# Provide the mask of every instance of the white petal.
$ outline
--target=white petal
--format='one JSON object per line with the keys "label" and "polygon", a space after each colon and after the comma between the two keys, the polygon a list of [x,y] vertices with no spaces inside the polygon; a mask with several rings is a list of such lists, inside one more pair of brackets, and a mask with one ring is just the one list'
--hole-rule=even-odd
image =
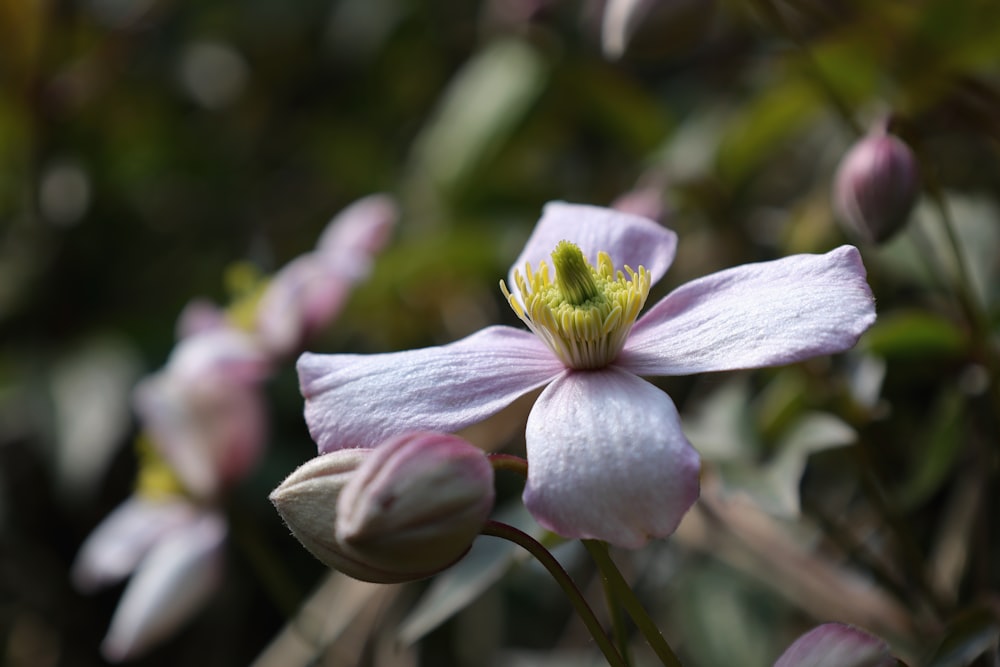
{"label": "white petal", "polygon": [[172,634],[199,609],[214,592],[221,578],[224,542],[227,530],[225,519],[213,513],[203,515],[165,536],[143,561],[127,587],[111,621],[111,625],[102,645],[102,651],[107,659],[116,662],[136,657]]}
{"label": "white petal", "polygon": [[874,299],[865,278],[866,273],[856,247],[843,246],[823,255],[796,255],[773,261],[739,266],[687,283],[668,295],[637,321],[616,364],[641,375],[676,375],[787,364],[815,356],[848,350],[875,320]]}
{"label": "white petal", "polygon": [[670,535],[699,494],[699,457],[682,433],[677,411],[668,395],[642,379],[612,366],[599,371],[567,372],[544,389],[529,417],[526,433],[529,473],[523,501],[541,525],[563,536],[573,538],[596,538],[633,549],[643,545],[650,539]]}
{"label": "white petal", "polygon": [[534,271],[543,259],[552,271],[550,255],[560,241],[567,240],[579,246],[587,259],[593,266],[597,266],[597,255],[601,250],[608,253],[617,269],[627,265],[634,269],[643,266],[650,272],[653,284],[660,279],[673,261],[676,248],[676,234],[655,222],[642,217],[607,208],[558,202],[547,203],[540,219],[520,255],[511,268],[507,283],[509,289],[515,289],[514,270],[524,273],[526,263],[530,262]]}
{"label": "white petal", "polygon": [[563,370],[563,366],[533,334],[508,327],[495,326],[448,345],[394,353],[370,355],[302,355],[297,364],[302,392],[306,400],[305,415],[311,433],[321,453],[345,448],[373,447],[392,435],[414,430],[453,432],[480,421],[504,408],[518,397],[546,383]]}
{"label": "white petal", "polygon": [[103,520],[84,542],[73,564],[72,575],[74,585],[82,591],[89,592],[117,582],[130,575],[155,542],[167,533],[191,519],[194,509],[189,502],[181,498],[154,500],[133,496],[121,504]]}

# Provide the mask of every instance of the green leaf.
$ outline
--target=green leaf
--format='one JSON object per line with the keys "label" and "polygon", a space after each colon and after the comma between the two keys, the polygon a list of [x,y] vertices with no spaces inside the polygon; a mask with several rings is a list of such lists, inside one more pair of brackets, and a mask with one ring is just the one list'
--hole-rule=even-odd
{"label": "green leaf", "polygon": [[967,346],[967,335],[948,319],[932,313],[920,311],[898,311],[881,317],[863,338],[863,346],[873,353],[890,359],[905,360],[926,360],[930,358],[950,358],[959,356]]}
{"label": "green leaf", "polygon": [[488,45],[463,66],[444,93],[433,117],[416,141],[415,148],[416,167],[418,174],[447,189],[455,188],[496,153],[542,92],[548,75],[546,63],[533,47],[519,40],[505,39]]}

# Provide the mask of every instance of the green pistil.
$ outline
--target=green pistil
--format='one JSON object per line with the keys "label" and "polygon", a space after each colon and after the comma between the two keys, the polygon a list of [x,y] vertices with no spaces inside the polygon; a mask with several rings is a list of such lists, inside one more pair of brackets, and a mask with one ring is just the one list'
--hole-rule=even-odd
{"label": "green pistil", "polygon": [[593,275],[593,271],[587,262],[578,246],[567,241],[561,241],[551,255],[556,274],[556,283],[565,301],[572,306],[578,306],[597,296],[599,291]]}

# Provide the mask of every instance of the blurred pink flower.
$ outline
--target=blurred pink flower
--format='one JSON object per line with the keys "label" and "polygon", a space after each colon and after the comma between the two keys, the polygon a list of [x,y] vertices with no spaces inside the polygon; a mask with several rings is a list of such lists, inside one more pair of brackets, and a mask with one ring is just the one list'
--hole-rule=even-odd
{"label": "blurred pink flower", "polygon": [[369,274],[374,257],[387,243],[398,214],[394,201],[386,195],[372,195],[356,202],[345,209],[330,222],[320,238],[315,251],[303,255],[292,261],[275,275],[263,295],[257,309],[256,332],[264,345],[275,355],[282,356],[292,353],[311,335],[326,325],[341,311],[354,285]]}
{"label": "blurred pink flower", "polygon": [[219,328],[196,334],[183,340],[177,345],[164,369],[140,382],[134,391],[134,407],[154,445],[179,478],[188,493],[202,499],[211,499],[250,471],[261,455],[267,431],[266,410],[259,386],[271,371],[271,360],[251,335],[231,328]]}
{"label": "blurred pink flower", "polygon": [[[521,395],[545,386],[528,418],[526,436],[529,473],[523,499],[541,525],[565,537],[602,539],[626,547],[639,547],[651,538],[669,536],[698,495],[699,458],[682,432],[677,411],[669,396],[638,376],[667,376],[785,364],[850,348],[875,319],[874,302],[857,249],[846,245],[823,255],[795,255],[776,261],[740,266],[704,277],[676,289],[636,320],[651,285],[663,276],[675,256],[676,234],[647,219],[597,207],[551,203],[509,273],[509,302],[532,332],[505,326],[489,327],[449,345],[380,355],[301,355],[298,367],[307,423],[321,453],[354,447],[373,447],[392,435],[413,430],[458,431],[503,409]],[[593,300],[576,298],[594,291],[594,280],[603,281]],[[577,244],[576,258],[561,243],[563,239]],[[557,269],[554,277],[545,259],[551,255]],[[625,275],[613,267],[642,267]],[[581,287],[565,277],[582,278]]]}
{"label": "blurred pink flower", "polygon": [[133,405],[153,453],[154,484],[165,483],[167,488],[141,489],[104,520],[84,543],[74,565],[74,581],[81,590],[90,591],[131,576],[102,648],[107,658],[116,661],[131,658],[171,634],[209,598],[220,576],[227,523],[217,510],[226,491],[250,473],[263,452],[267,434],[267,411],[261,389],[278,360],[300,346],[303,338],[329,322],[340,310],[351,286],[368,275],[373,257],[387,241],[396,217],[395,203],[386,195],[374,195],[349,206],[325,228],[314,251],[293,261],[275,276],[258,302],[248,301],[253,308],[249,331],[235,327],[232,314],[204,300],[192,301],[178,319],[179,340],[163,369],[142,380],[133,391]]}
{"label": "blurred pink flower", "polygon": [[775,663],[773,667],[894,667],[899,663],[891,654],[888,645],[882,640],[854,627],[837,623],[828,623],[817,627],[797,639]]}

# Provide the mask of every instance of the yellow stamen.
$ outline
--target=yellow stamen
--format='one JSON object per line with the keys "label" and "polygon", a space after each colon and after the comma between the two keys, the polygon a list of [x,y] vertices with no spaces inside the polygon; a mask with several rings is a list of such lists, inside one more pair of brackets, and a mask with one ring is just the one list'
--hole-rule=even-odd
{"label": "yellow stamen", "polygon": [[[516,314],[569,367],[576,369],[596,369],[609,365],[620,352],[635,321],[644,305],[650,289],[650,275],[642,265],[636,271],[625,265],[624,271],[614,269],[611,259],[605,252],[599,252],[597,269],[590,265],[576,246],[565,241],[560,243],[552,257],[556,270],[556,281],[552,282],[546,261],[540,262],[536,272],[527,262],[523,276],[520,271],[514,271],[514,279],[520,298],[511,294],[503,280],[500,284],[501,290]],[[587,277],[581,277],[580,270],[587,270]]]}

